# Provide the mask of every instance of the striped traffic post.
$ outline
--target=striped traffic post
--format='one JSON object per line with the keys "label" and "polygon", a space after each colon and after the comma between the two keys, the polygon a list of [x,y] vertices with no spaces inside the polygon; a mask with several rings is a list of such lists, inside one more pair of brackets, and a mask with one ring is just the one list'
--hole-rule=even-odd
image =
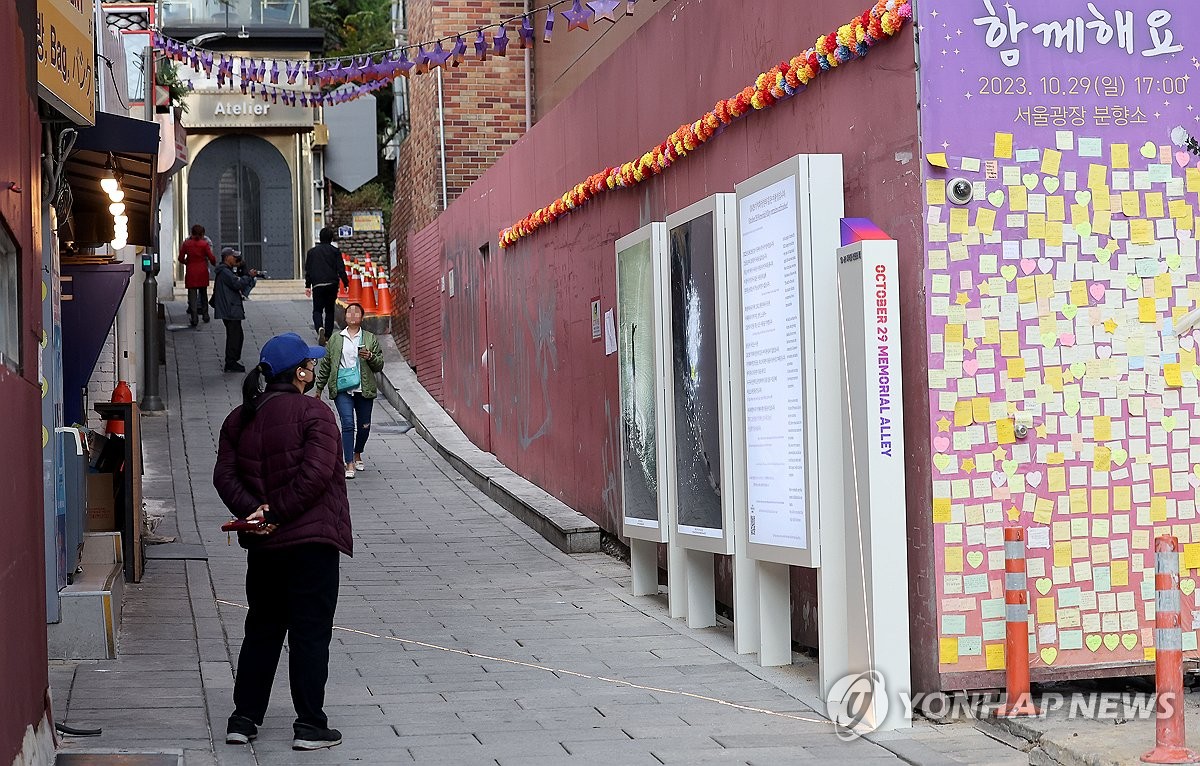
{"label": "striped traffic post", "polygon": [[1036,716],[1038,712],[1030,696],[1028,601],[1026,566],[1025,531],[1022,527],[1004,527],[1005,565],[1006,643],[1005,657],[1006,663],[1006,701],[997,714],[1005,717]]}
{"label": "striped traffic post", "polygon": [[1170,764],[1194,763],[1200,759],[1197,753],[1187,748],[1185,741],[1182,657],[1182,633],[1180,615],[1180,577],[1179,544],[1176,537],[1162,534],[1155,541],[1156,577],[1156,621],[1155,644],[1156,682],[1156,747],[1140,759],[1147,763]]}

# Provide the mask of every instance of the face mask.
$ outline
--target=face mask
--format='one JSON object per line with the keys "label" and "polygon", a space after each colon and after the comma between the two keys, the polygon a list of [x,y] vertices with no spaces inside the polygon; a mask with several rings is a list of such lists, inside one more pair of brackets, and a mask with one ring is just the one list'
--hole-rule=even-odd
{"label": "face mask", "polygon": [[304,393],[309,393],[315,386],[315,380],[311,380],[306,383],[304,389]]}

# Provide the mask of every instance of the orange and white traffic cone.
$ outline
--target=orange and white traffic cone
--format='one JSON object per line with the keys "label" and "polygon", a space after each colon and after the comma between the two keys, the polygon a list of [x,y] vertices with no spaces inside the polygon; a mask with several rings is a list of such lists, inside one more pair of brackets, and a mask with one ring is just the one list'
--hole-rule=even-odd
{"label": "orange and white traffic cone", "polygon": [[[112,403],[132,403],[133,399],[131,390],[126,381],[120,379],[114,389],[111,400]],[[115,419],[106,421],[106,433],[112,435],[124,435],[124,421],[119,419]]]}
{"label": "orange and white traffic cone", "polygon": [[1025,531],[1022,527],[1005,527],[1003,531],[1005,552],[1006,645],[1005,650],[1006,678],[1006,701],[997,713],[1001,716],[1010,717],[1039,715],[1030,695],[1028,601],[1026,566]]}
{"label": "orange and white traffic cone", "polygon": [[1155,644],[1156,684],[1156,747],[1141,757],[1142,762],[1162,764],[1181,764],[1200,762],[1200,755],[1186,746],[1185,735],[1182,653],[1182,632],[1180,616],[1180,546],[1176,537],[1162,534],[1155,541],[1156,576],[1156,621]]}
{"label": "orange and white traffic cone", "polygon": [[361,303],[362,291],[362,283],[361,279],[360,268],[357,263],[352,263],[350,271],[350,285],[347,297],[347,303]]}
{"label": "orange and white traffic cone", "polygon": [[360,303],[362,304],[365,315],[370,315],[376,312],[377,305],[375,289],[374,272],[374,267],[371,262],[369,254],[367,254],[362,274],[362,290]]}
{"label": "orange and white traffic cone", "polygon": [[378,281],[378,293],[377,310],[380,315],[386,316],[390,316],[393,310],[393,306],[389,278],[386,270],[381,263]]}

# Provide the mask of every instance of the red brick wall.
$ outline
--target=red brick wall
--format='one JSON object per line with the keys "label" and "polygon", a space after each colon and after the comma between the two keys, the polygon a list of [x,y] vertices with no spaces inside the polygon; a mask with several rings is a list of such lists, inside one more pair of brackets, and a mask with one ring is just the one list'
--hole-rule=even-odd
{"label": "red brick wall", "polygon": [[[517,29],[509,29],[509,56],[481,62],[474,60],[473,36],[465,36],[469,58],[462,66],[443,71],[443,99],[448,200],[452,202],[525,133],[525,86],[524,52],[516,48]],[[411,133],[401,146],[396,166],[395,205],[389,236],[397,242],[398,264],[392,277],[394,314],[393,326],[399,348],[407,356],[410,350],[408,333],[407,244],[409,236],[433,221],[442,210],[442,198],[437,83],[435,71],[409,79]],[[408,38],[415,42],[434,39],[517,15],[524,10],[523,0],[409,0]]]}
{"label": "red brick wall", "polygon": [[[0,651],[0,764],[11,763],[21,748],[26,728],[40,721],[47,686],[40,405],[41,396],[38,381],[38,343],[41,334],[40,139],[32,49],[35,24],[35,3],[31,0],[0,2],[0,25],[7,43],[0,47],[0,132],[8,143],[0,155],[0,222],[19,248],[21,370],[19,375],[0,363],[0,419],[4,436],[0,441],[0,465],[5,466],[0,491],[5,499],[0,515]],[[3,187],[12,180],[20,186],[19,193]]]}

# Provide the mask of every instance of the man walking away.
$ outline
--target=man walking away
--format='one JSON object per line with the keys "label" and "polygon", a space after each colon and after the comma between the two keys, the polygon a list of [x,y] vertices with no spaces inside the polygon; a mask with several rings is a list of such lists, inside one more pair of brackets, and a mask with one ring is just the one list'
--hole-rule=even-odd
{"label": "man walking away", "polygon": [[216,265],[217,261],[202,225],[196,224],[191,227],[191,236],[183,241],[178,258],[185,264],[185,284],[188,295],[188,310],[190,326],[196,327],[201,316],[206,324],[209,320],[208,287],[210,283],[209,272],[209,265]]}
{"label": "man walking away", "polygon": [[306,295],[313,300],[313,322],[319,344],[323,346],[332,334],[334,324],[335,308],[339,282],[349,288],[350,283],[339,249],[332,244],[335,234],[331,227],[323,227],[319,234],[320,243],[308,251],[305,263],[305,277]]}
{"label": "man walking away", "polygon": [[242,261],[240,252],[230,246],[222,249],[222,262],[216,267],[213,303],[216,318],[224,321],[226,331],[225,372],[246,372],[245,368],[240,362],[244,339],[244,335],[241,323],[245,319],[244,300],[256,283],[258,272],[254,269],[248,269],[242,274]]}

